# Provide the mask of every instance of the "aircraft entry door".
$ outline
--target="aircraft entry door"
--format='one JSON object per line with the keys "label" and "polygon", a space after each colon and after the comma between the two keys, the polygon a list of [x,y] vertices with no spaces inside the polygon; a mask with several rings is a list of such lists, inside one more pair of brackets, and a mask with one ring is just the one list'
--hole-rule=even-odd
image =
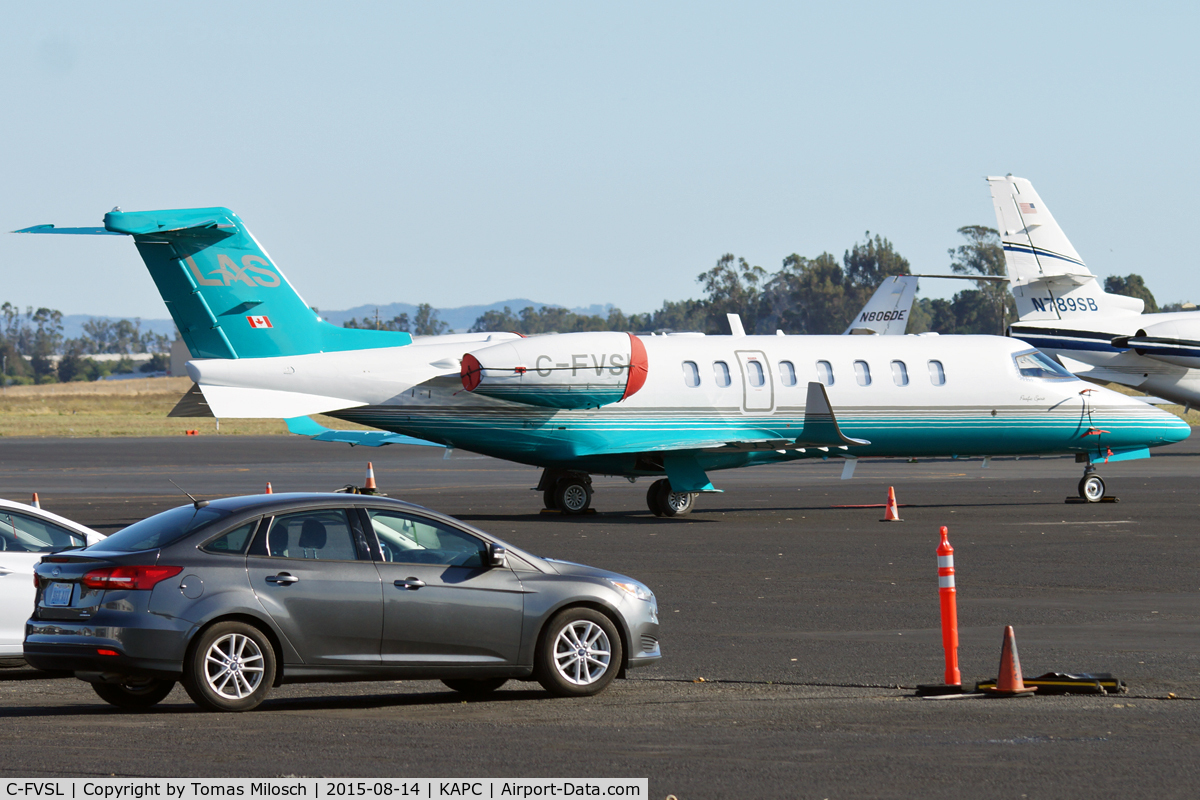
{"label": "aircraft entry door", "polygon": [[773,378],[770,366],[763,351],[736,351],[743,382],[743,410],[747,412],[771,412],[774,407]]}

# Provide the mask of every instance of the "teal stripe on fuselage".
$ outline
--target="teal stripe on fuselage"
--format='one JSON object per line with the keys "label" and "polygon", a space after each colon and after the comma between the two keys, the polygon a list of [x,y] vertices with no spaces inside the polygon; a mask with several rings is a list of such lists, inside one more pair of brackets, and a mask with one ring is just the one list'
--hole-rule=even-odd
{"label": "teal stripe on fuselage", "polygon": [[[557,466],[611,474],[641,474],[634,465],[638,453],[652,452],[665,441],[731,442],[770,438],[795,438],[803,428],[803,413],[759,417],[687,409],[638,412],[634,410],[548,413],[505,405],[504,409],[470,409],[454,406],[370,406],[335,412],[331,416],[535,466]],[[1090,452],[1168,443],[1185,438],[1191,428],[1181,420],[1165,424],[1160,416],[1141,414],[1135,409],[1106,409],[1088,415],[1075,411],[1016,408],[974,409],[869,409],[838,409],[839,421],[844,434],[872,442],[843,452],[857,456],[892,457]],[[699,452],[697,456],[705,470],[726,469],[750,464],[829,456],[813,447],[805,452]],[[1086,435],[1093,430],[1104,430],[1100,435]]]}

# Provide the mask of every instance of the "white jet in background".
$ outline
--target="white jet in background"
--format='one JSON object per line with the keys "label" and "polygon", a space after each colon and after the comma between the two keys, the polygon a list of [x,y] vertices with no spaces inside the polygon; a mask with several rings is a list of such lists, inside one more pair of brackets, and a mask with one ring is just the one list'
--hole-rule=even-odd
{"label": "white jet in background", "polygon": [[1070,371],[1081,378],[1098,383],[1114,382],[1187,406],[1200,406],[1200,312],[1146,313],[1141,299],[1107,293],[1098,279],[1087,267],[1028,180],[1010,176],[988,178],[1019,321],[1010,326],[1010,334],[1057,358]]}

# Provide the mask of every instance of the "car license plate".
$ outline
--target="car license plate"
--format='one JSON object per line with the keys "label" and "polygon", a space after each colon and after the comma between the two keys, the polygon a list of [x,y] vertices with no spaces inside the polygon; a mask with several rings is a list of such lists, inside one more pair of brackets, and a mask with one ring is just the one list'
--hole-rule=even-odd
{"label": "car license plate", "polygon": [[68,583],[51,583],[48,588],[45,595],[45,602],[47,606],[68,606],[71,600],[72,588],[72,584]]}

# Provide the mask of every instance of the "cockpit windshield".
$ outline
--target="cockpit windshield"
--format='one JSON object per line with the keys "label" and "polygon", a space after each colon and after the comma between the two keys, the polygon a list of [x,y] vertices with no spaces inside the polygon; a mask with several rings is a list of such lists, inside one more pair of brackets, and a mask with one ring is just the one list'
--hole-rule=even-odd
{"label": "cockpit windshield", "polygon": [[1037,350],[1030,350],[1013,356],[1015,364],[1020,374],[1024,377],[1063,380],[1072,380],[1076,377],[1047,355]]}

